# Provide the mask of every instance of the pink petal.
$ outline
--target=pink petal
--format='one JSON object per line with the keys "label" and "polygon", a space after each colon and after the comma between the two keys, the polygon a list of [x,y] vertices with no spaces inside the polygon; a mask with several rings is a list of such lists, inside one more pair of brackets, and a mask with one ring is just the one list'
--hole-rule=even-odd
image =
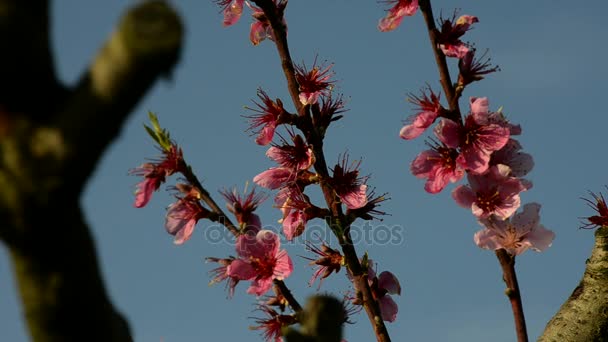
{"label": "pink petal", "polygon": [[456,203],[462,207],[466,208],[470,208],[476,200],[476,196],[474,192],[468,187],[463,185],[460,185],[452,191],[452,196]]}
{"label": "pink petal", "polygon": [[175,235],[174,243],[180,245],[178,244],[182,244],[190,238],[193,232],[195,225],[197,221],[195,219],[191,219],[187,221],[187,223],[180,229],[179,229]]}
{"label": "pink petal", "polygon": [[421,112],[416,115],[410,124],[404,126],[400,131],[400,137],[406,140],[410,140],[415,138],[422,134],[435,120],[437,117],[437,113],[429,111],[425,112]]}
{"label": "pink petal", "polygon": [[274,256],[278,253],[280,246],[280,238],[277,234],[270,230],[260,230],[256,236],[257,244],[261,247],[262,253],[257,255],[262,256],[267,255]]}
{"label": "pink petal", "polygon": [[323,92],[320,91],[316,91],[318,92],[313,92],[309,93],[301,92],[299,95],[300,102],[304,105],[311,105],[317,103],[319,95]]}
{"label": "pink petal", "polygon": [[396,319],[398,311],[398,307],[394,300],[389,295],[385,295],[379,299],[379,303],[381,313],[383,321],[394,322]]}
{"label": "pink petal", "polygon": [[388,32],[393,30],[397,28],[401,23],[404,17],[403,15],[401,16],[396,16],[389,13],[387,16],[379,20],[378,29],[383,32]]}
{"label": "pink petal", "polygon": [[137,185],[136,196],[134,206],[138,208],[144,207],[150,200],[154,191],[158,188],[158,183],[155,178],[146,178]]}
{"label": "pink petal", "polygon": [[302,211],[298,210],[294,210],[289,213],[284,219],[282,223],[283,227],[283,231],[287,239],[291,241],[295,237],[300,236],[304,231],[305,226],[306,222],[305,219],[305,215]]}
{"label": "pink petal", "polygon": [[523,206],[523,211],[515,215],[511,220],[512,224],[517,230],[519,235],[523,235],[531,231],[539,224],[540,218],[539,214],[541,205],[537,203],[529,203]]}
{"label": "pink petal", "polygon": [[470,171],[475,174],[482,174],[487,170],[489,166],[490,154],[483,150],[472,147],[470,147],[462,150],[460,155],[457,157],[456,162],[465,169]]}
{"label": "pink petal", "polygon": [[256,20],[251,24],[250,35],[250,40],[254,46],[256,46],[261,42],[267,38],[271,38],[270,37],[268,33],[268,24],[266,24],[262,22]]}
{"label": "pink petal", "polygon": [[542,225],[537,225],[533,231],[527,234],[526,238],[530,243],[532,249],[538,252],[544,251],[546,249],[551,246],[553,241],[555,237],[555,233],[552,231],[547,229]]}
{"label": "pink petal", "polygon": [[273,279],[270,277],[266,278],[262,278],[254,279],[251,284],[247,291],[247,293],[251,294],[255,294],[256,296],[260,296],[264,294],[271,288],[273,283]]}
{"label": "pink petal", "polygon": [[283,185],[291,180],[293,176],[292,171],[287,168],[277,167],[279,168],[271,168],[261,173],[254,177],[253,181],[260,186],[271,189],[276,189],[282,187]]}
{"label": "pink petal", "polygon": [[441,44],[439,45],[442,51],[445,55],[447,57],[451,57],[461,59],[465,57],[469,51],[470,49],[463,43],[461,42],[457,44]]}
{"label": "pink petal", "polygon": [[252,265],[240,259],[235,259],[227,266],[226,273],[228,276],[233,277],[240,280],[250,280],[256,276],[255,270]]}
{"label": "pink petal", "polygon": [[516,212],[520,205],[521,201],[519,194],[509,198],[508,198],[497,208],[495,210],[492,214],[493,214],[500,219],[504,220],[512,216]]}
{"label": "pink petal", "polygon": [[410,166],[410,169],[413,175],[419,178],[425,178],[429,177],[430,173],[438,166],[436,162],[440,157],[439,153],[434,150],[425,150],[418,155],[412,162]]}
{"label": "pink petal", "polygon": [[378,284],[379,288],[384,289],[390,294],[396,294],[401,295],[401,287],[398,279],[395,275],[388,271],[382,271],[378,277]]}
{"label": "pink petal", "polygon": [[449,147],[453,148],[457,148],[460,146],[461,138],[461,129],[459,125],[455,122],[451,120],[447,119],[442,119],[437,126],[435,126],[434,132],[438,139]]}
{"label": "pink petal", "polygon": [[432,171],[425,185],[425,190],[430,193],[433,194],[437,193],[443,190],[448,183],[449,182],[456,182],[463,178],[464,172],[461,168],[457,166],[455,170],[451,168],[445,167],[438,167]]}
{"label": "pink petal", "polygon": [[474,236],[474,241],[477,246],[484,249],[495,250],[499,249],[504,247],[498,242],[498,237],[494,231],[488,228],[477,231]]}
{"label": "pink petal", "polygon": [[367,204],[367,197],[366,193],[367,185],[365,184],[360,184],[356,190],[342,195],[340,198],[342,202],[346,205],[348,209],[357,209],[362,207]]}
{"label": "pink petal", "polygon": [[471,114],[475,116],[473,117],[480,115],[478,114],[483,114],[487,115],[489,110],[489,102],[487,98],[487,97],[478,98],[474,97],[471,97],[469,101],[470,101]]}
{"label": "pink petal", "polygon": [[475,142],[475,147],[481,149],[487,151],[487,152],[499,150],[505,146],[508,141],[510,136],[509,129],[495,124],[490,124],[492,125],[483,126],[477,129],[477,139]]}
{"label": "pink petal", "polygon": [[293,269],[293,265],[291,259],[285,250],[281,250],[277,255],[277,258],[273,274],[275,278],[281,280],[288,277],[292,273]]}
{"label": "pink petal", "polygon": [[261,259],[269,256],[273,256],[277,253],[280,246],[279,236],[270,230],[260,230],[255,236],[251,233],[240,235],[237,239],[235,248],[238,255],[243,258],[247,259],[252,257]]}
{"label": "pink petal", "polygon": [[256,139],[256,144],[264,146],[268,144],[272,141],[276,127],[276,123],[274,122],[269,122],[261,129]]}
{"label": "pink petal", "polygon": [[236,23],[242,15],[244,0],[234,0],[231,4],[226,7],[224,11],[224,19],[223,24],[226,28],[226,26],[230,26]]}
{"label": "pink petal", "polygon": [[391,31],[398,27],[402,21],[405,16],[412,16],[417,11],[418,7],[418,0],[399,0],[395,6],[389,10],[387,16],[381,19],[378,25],[379,30],[383,32]]}

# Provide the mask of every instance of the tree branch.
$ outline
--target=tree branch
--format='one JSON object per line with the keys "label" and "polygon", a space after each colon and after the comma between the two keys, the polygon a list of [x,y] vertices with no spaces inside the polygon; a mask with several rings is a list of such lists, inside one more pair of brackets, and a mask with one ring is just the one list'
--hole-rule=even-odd
{"label": "tree branch", "polygon": [[548,323],[543,333],[539,338],[538,342],[557,342],[561,341],[578,342],[601,342],[608,341],[608,227],[601,227],[595,233],[595,244],[592,250],[591,256],[586,263],[586,268],[582,279],[571,295],[556,314]]}
{"label": "tree branch", "polygon": [[50,21],[48,15],[49,3],[45,0],[22,1],[18,0],[0,0],[0,45],[4,48],[0,58],[0,108],[3,113],[16,113],[37,119],[44,119],[52,113],[63,97],[65,90],[57,81],[49,41],[49,33]]}

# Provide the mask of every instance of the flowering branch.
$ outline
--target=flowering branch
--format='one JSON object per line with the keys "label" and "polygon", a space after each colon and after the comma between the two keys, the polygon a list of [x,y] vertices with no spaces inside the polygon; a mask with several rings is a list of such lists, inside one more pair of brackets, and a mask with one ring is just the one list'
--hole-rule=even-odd
{"label": "flowering branch", "polygon": [[378,341],[387,342],[391,340],[383,320],[378,302],[375,300],[368,282],[368,275],[361,265],[350,235],[350,226],[345,217],[341,207],[341,203],[335,195],[335,191],[327,181],[330,177],[323,149],[323,139],[313,124],[308,112],[309,106],[304,106],[300,99],[300,91],[295,71],[288,47],[285,27],[281,16],[276,12],[279,7],[271,0],[253,0],[263,10],[273,30],[273,36],[282,65],[285,76],[287,80],[289,93],[300,117],[297,127],[305,133],[308,144],[313,146],[315,159],[314,167],[321,180],[320,185],[326,202],[333,216],[327,219],[328,224],[340,242],[348,268],[352,276],[353,282],[375,332]]}
{"label": "flowering branch", "polygon": [[[416,138],[440,117],[442,118],[433,131],[442,144],[435,142],[429,150],[422,152],[412,163],[412,174],[422,178],[428,178],[425,188],[428,193],[438,193],[450,182],[457,182],[466,174],[471,186],[458,186],[451,194],[459,205],[471,209],[484,229],[475,234],[475,242],[480,247],[494,250],[503,271],[503,278],[507,286],[506,294],[510,301],[514,317],[518,342],[528,341],[521,297],[514,266],[515,256],[530,248],[540,251],[551,245],[554,234],[538,223],[540,206],[534,203],[525,205],[523,213],[513,215],[520,205],[519,193],[532,187],[531,182],[518,178],[529,172],[533,165],[531,156],[518,152],[522,147],[511,136],[521,134],[521,128],[508,122],[500,111],[493,113],[488,111],[488,101],[484,98],[470,98],[471,113],[463,121],[458,101],[467,84],[483,79],[484,75],[498,70],[498,67],[491,67],[488,60],[484,60],[485,54],[480,58],[474,58],[475,50],[459,39],[478,20],[476,16],[466,15],[450,20],[441,20],[441,32],[436,27],[430,0],[404,0],[397,3],[384,20],[402,18],[405,12],[397,9],[418,4],[425,20],[441,81],[449,106],[449,111],[444,110],[435,94],[429,88],[430,96],[411,97],[420,110],[401,130],[400,136],[407,140]],[[458,58],[459,75],[457,84],[452,83],[446,57]],[[392,30],[395,26],[384,28],[382,20],[379,29]],[[409,11],[408,16],[415,12]]]}
{"label": "flowering branch", "polygon": [[297,111],[300,116],[305,116],[306,112],[305,106],[299,101],[299,87],[296,79],[295,78],[295,71],[294,67],[288,46],[286,27],[282,20],[283,13],[277,13],[284,10],[284,6],[281,8],[275,4],[273,0],[253,0],[253,2],[261,8],[269,21],[274,33],[274,39],[281,62],[288,84],[288,90]]}
{"label": "flowering branch", "polygon": [[[131,172],[143,176],[144,180],[139,183],[135,203],[136,208],[146,206],[154,191],[165,181],[165,177],[177,173],[183,174],[187,183],[179,183],[174,187],[182,196],[176,196],[178,201],[168,207],[166,227],[169,233],[175,236],[175,243],[180,244],[189,239],[198,220],[202,218],[221,223],[237,238],[237,252],[242,252],[260,242],[256,233],[260,232],[264,236],[269,233],[267,243],[273,241],[278,245],[277,236],[268,231],[260,231],[261,224],[257,215],[253,213],[259,203],[265,199],[263,195],[256,195],[254,190],[242,198],[236,191],[230,192],[225,191],[221,193],[229,201],[228,208],[236,217],[239,222],[239,228],[232,222],[207,191],[192,170],[191,166],[185,160],[181,149],[172,141],[168,132],[160,126],[157,117],[152,113],[148,114],[153,127],[144,126],[148,133],[163,152],[163,158],[155,163],[146,163]],[[227,259],[207,258],[207,261],[218,262],[221,266],[214,270],[215,277],[210,283],[214,283],[229,278],[230,290],[231,295],[238,281],[243,280],[228,272],[228,268],[235,261],[240,265],[244,261],[231,257]],[[281,279],[273,278],[273,282],[292,309],[297,312],[301,310],[301,306]],[[284,251],[277,254],[270,255],[269,263],[275,264],[279,258],[290,265],[291,261]],[[256,290],[259,296],[269,289],[270,283],[261,286],[258,282]],[[198,202],[202,201],[210,207],[211,212]],[[266,255],[255,255],[259,259]],[[291,270],[285,271],[288,275]],[[256,271],[252,269],[249,273]]]}

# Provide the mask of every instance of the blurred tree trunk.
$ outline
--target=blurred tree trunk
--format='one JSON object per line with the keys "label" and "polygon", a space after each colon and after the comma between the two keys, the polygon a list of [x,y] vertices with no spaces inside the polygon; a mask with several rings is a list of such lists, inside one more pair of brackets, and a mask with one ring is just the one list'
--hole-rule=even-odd
{"label": "blurred tree trunk", "polygon": [[127,322],[111,303],[102,280],[94,244],[79,204],[82,190],[106,147],[119,134],[122,124],[135,105],[160,76],[168,75],[178,61],[184,33],[179,17],[164,1],[144,2],[128,11],[75,87],[66,87],[57,80],[49,40],[49,2],[44,0],[21,1],[17,0],[0,0],[0,41],[3,51],[0,58],[0,183],[0,238],[9,250],[29,332],[34,341],[132,341]]}

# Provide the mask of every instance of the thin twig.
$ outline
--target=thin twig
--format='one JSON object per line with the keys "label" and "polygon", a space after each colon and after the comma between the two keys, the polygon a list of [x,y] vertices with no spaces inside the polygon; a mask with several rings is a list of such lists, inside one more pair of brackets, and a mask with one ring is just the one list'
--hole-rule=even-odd
{"label": "thin twig", "polygon": [[503,279],[507,286],[507,288],[505,292],[510,301],[514,318],[517,337],[517,342],[527,342],[528,340],[527,332],[521,297],[515,270],[515,257],[508,254],[505,249],[500,249],[495,252],[503,271]]}
{"label": "thin twig", "polygon": [[438,45],[438,38],[439,32],[436,27],[431,5],[430,0],[419,0],[419,7],[425,20],[431,44],[439,71],[441,84],[447,99],[451,111],[458,113],[458,117],[460,117],[460,113],[457,96],[451,79],[445,56]]}

